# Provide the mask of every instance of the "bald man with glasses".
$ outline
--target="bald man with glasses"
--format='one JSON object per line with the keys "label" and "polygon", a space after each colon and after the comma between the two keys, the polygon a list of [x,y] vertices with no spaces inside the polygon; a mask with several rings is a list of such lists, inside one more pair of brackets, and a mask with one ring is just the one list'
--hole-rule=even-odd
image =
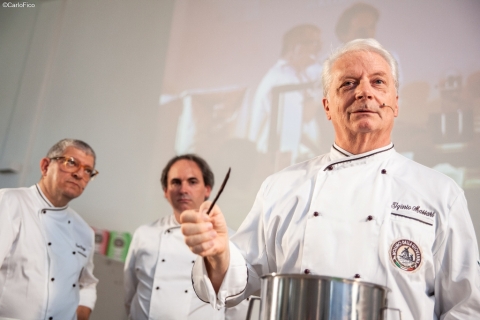
{"label": "bald man with glasses", "polygon": [[85,221],[72,209],[68,206],[69,202],[82,194],[87,185],[99,172],[95,169],[95,153],[91,147],[81,140],[64,139],[54,145],[40,162],[41,178],[38,183],[28,188],[0,189],[0,318],[25,319],[43,319],[56,320],[75,319],[84,320],[88,319],[96,301],[96,285],[98,281],[93,274],[94,233]]}

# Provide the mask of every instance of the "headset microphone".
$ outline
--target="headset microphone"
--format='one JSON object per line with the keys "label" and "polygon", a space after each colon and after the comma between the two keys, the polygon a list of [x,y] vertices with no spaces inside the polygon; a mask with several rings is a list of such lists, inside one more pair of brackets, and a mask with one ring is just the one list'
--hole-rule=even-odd
{"label": "headset microphone", "polygon": [[380,104],[380,108],[388,107],[393,110],[391,111],[395,113],[394,109],[390,106],[389,106],[384,103],[381,105]]}

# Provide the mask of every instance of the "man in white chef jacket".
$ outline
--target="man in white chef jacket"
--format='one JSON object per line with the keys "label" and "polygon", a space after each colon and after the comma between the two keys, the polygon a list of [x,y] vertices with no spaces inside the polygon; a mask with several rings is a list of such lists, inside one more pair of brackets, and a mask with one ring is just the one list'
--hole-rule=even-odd
{"label": "man in white chef jacket", "polygon": [[152,319],[197,320],[210,319],[214,320],[233,319],[245,319],[246,310],[243,305],[227,310],[223,308],[215,309],[207,302],[199,300],[193,289],[191,279],[191,273],[193,265],[197,256],[186,246],[180,228],[180,214],[185,210],[198,210],[199,206],[209,197],[214,183],[214,175],[206,161],[197,155],[190,154],[173,157],[162,171],[161,182],[165,197],[173,208],[173,214],[166,216],[146,225],[141,226],[135,231],[126,260],[124,272],[125,300],[126,311],[130,319],[137,320]]}
{"label": "man in white chef jacket", "polygon": [[395,59],[374,39],[359,39],[347,43],[331,54],[324,64],[322,76],[324,89],[324,109],[335,130],[335,141],[329,153],[285,169],[267,178],[261,187],[251,211],[231,241],[228,241],[224,218],[219,208],[215,207],[208,217],[204,212],[210,203],[203,203],[199,211],[185,211],[181,217],[184,239],[193,252],[206,258],[197,259],[192,275],[195,290],[199,297],[217,307],[233,305],[240,299],[260,288],[260,277],[271,272],[321,275],[362,280],[388,286],[391,290],[388,296],[389,307],[402,310],[402,319],[478,319],[480,312],[480,271],[477,241],[463,192],[454,181],[438,172],[407,159],[396,152],[390,138],[395,118],[398,114],[398,74]]}
{"label": "man in white chef jacket", "polygon": [[16,319],[42,319],[57,320],[76,319],[87,320],[94,307],[96,299],[96,285],[98,281],[93,274],[94,233],[85,221],[68,205],[70,201],[80,196],[93,177],[99,173],[95,169],[95,154],[92,148],[82,140],[64,139],[54,145],[40,161],[41,178],[38,183],[28,188],[0,189],[0,317]]}

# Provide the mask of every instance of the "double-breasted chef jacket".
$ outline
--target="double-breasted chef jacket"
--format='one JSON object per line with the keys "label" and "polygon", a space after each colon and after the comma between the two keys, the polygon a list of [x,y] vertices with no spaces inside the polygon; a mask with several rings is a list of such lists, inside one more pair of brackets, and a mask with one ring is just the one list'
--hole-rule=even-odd
{"label": "double-breasted chef jacket", "polygon": [[191,252],[185,242],[180,229],[180,225],[173,214],[161,218],[150,224],[139,227],[135,232],[128,253],[124,270],[125,300],[126,311],[130,319],[137,320],[152,319],[198,320],[209,319],[216,320],[245,319],[245,305],[225,310],[225,308],[215,309],[207,302],[199,300],[192,287],[191,274],[192,268],[197,256]]}
{"label": "double-breasted chef jacket", "polygon": [[54,207],[47,199],[37,184],[28,188],[4,189],[0,191],[0,317],[20,319],[44,319],[61,320],[76,319],[77,306],[82,305],[93,309],[96,301],[96,285],[98,281],[93,274],[94,232],[82,218],[70,207]]}
{"label": "double-breasted chef jacket", "polygon": [[421,165],[398,154],[391,145],[355,156],[334,145],[329,153],[285,169],[269,177],[262,185],[250,213],[230,242],[230,265],[217,296],[206,272],[203,259],[197,259],[192,275],[195,289],[200,298],[218,307],[233,304],[259,289],[261,276],[268,273],[321,275],[361,280],[389,287],[388,306],[402,310],[402,319],[480,319],[480,272],[477,241],[463,192],[453,180],[436,171]]}
{"label": "double-breasted chef jacket", "polygon": [[130,246],[125,265],[124,282],[126,292],[125,299],[125,305],[130,318],[135,320],[148,319],[188,319],[189,314],[207,312],[204,317],[215,319],[213,308],[198,299],[193,291],[189,275],[196,257],[185,244],[180,230],[180,226],[173,215],[162,218],[150,224],[139,227],[135,232]]}

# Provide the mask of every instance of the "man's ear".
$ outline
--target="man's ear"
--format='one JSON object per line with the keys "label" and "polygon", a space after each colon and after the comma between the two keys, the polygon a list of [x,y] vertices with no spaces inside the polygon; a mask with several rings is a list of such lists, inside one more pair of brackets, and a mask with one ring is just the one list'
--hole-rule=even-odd
{"label": "man's ear", "polygon": [[207,200],[209,198],[212,188],[211,186],[206,186],[206,190],[204,199]]}
{"label": "man's ear", "polygon": [[167,188],[163,188],[164,196],[166,199],[167,197]]}
{"label": "man's ear", "polygon": [[329,105],[328,99],[324,97],[322,100],[323,105],[326,116],[328,120],[331,120]]}
{"label": "man's ear", "polygon": [[50,159],[45,157],[40,160],[40,168],[42,177],[46,176],[48,169],[49,165],[51,161]]}
{"label": "man's ear", "polygon": [[398,103],[398,94],[396,97],[394,111],[394,117],[398,117],[399,110]]}

